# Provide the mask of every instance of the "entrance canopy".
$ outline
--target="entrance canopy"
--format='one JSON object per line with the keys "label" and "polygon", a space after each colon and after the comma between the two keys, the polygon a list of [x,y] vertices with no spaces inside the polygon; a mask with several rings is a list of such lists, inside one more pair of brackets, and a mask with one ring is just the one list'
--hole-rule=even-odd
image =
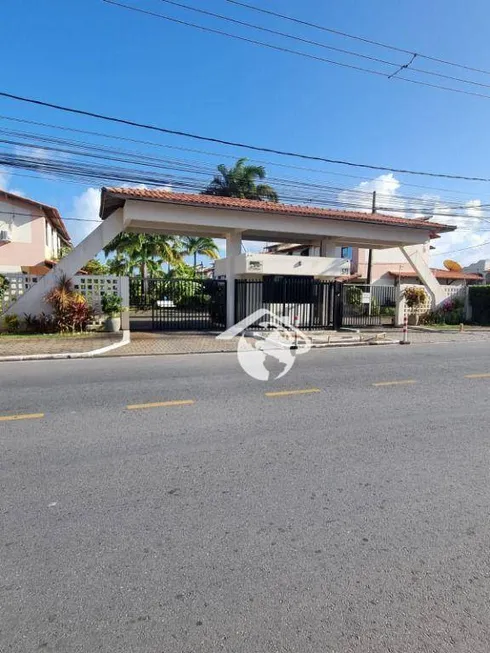
{"label": "entrance canopy", "polygon": [[[12,306],[7,312],[38,314],[49,309],[44,302],[45,295],[55,284],[60,273],[71,277],[123,231],[190,236],[202,236],[226,239],[226,280],[229,288],[234,288],[236,276],[235,260],[241,256],[242,240],[269,241],[289,243],[319,243],[321,257],[334,257],[337,245],[366,247],[376,249],[399,247],[436,300],[443,296],[441,289],[427,264],[412,246],[425,243],[436,234],[455,230],[452,226],[386,215],[327,209],[204,195],[176,193],[170,191],[132,188],[103,188],[101,196],[101,224]],[[226,303],[226,327],[233,325],[235,311],[235,292],[228,292]]]}
{"label": "entrance canopy", "polygon": [[412,219],[406,219],[378,213],[374,214],[328,209],[205,195],[176,193],[170,191],[132,188],[102,188],[100,216],[105,219],[115,212],[122,213],[125,231],[225,238],[231,233],[240,232],[241,240],[310,243],[326,240],[333,244],[367,246],[371,248],[397,247],[425,243],[433,234],[451,231],[456,227]]}

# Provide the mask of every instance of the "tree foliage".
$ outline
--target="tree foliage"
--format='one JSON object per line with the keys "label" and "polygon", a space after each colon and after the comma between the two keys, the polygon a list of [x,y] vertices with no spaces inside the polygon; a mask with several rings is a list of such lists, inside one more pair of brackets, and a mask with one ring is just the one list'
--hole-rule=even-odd
{"label": "tree foliage", "polygon": [[212,238],[204,237],[184,237],[181,239],[182,249],[182,256],[193,256],[193,266],[195,270],[197,266],[197,256],[199,255],[209,257],[207,258],[215,259],[219,257],[219,249],[215,242]]}
{"label": "tree foliage", "polygon": [[264,166],[250,165],[246,165],[247,158],[240,158],[233,167],[229,168],[222,164],[217,166],[219,174],[216,175],[208,186],[203,192],[203,194],[225,197],[232,197],[244,199],[259,200],[263,200],[273,202],[278,202],[278,196],[275,190],[267,184],[257,183],[257,180],[264,180],[266,176],[266,172]]}

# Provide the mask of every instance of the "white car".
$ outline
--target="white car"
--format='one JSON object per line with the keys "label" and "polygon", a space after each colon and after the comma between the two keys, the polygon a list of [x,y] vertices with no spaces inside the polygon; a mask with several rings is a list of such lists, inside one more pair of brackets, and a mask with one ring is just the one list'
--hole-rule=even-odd
{"label": "white car", "polygon": [[173,301],[165,297],[164,298],[156,301],[156,305],[160,308],[175,308],[175,305]]}

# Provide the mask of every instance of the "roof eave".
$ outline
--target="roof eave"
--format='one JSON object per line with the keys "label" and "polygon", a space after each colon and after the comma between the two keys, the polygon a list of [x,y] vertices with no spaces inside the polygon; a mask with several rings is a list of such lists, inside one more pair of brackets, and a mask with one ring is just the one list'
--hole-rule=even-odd
{"label": "roof eave", "polygon": [[[124,205],[127,200],[150,202],[183,206],[191,206],[203,209],[216,210],[217,206],[206,206],[196,201],[188,200],[184,201],[177,199],[174,200],[170,198],[161,199],[155,198],[145,198],[137,195],[133,196],[126,193],[119,193],[103,186],[101,193],[101,205],[99,215],[103,221],[116,210]],[[383,221],[378,218],[372,220],[366,219],[361,221],[365,224],[375,224],[379,225],[428,230],[433,233],[445,233],[453,231],[458,227],[451,225],[446,225],[435,223],[418,223],[414,220],[414,224],[400,224],[395,222]],[[361,222],[360,220],[349,216],[320,215],[303,216],[322,220],[329,219],[338,221]],[[260,207],[247,207],[223,207],[224,210],[247,212],[253,213],[260,212]],[[276,215],[291,216],[291,212],[283,212],[277,211]]]}

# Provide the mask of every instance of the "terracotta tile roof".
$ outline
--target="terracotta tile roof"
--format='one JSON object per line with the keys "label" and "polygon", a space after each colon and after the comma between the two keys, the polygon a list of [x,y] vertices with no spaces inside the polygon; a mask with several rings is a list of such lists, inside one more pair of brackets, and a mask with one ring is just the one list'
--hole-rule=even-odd
{"label": "terracotta tile roof", "polygon": [[[464,280],[482,280],[482,275],[475,273],[469,273],[461,271],[457,271],[455,272],[443,269],[437,269],[431,268],[432,271],[437,279]],[[405,278],[415,278],[419,275],[414,271],[389,271],[388,274],[393,277],[398,278],[398,277]]]}
{"label": "terracotta tile roof", "polygon": [[313,206],[301,206],[261,201],[196,194],[176,193],[169,191],[154,189],[103,187],[102,192],[100,217],[104,219],[119,207],[123,205],[126,199],[136,199],[199,207],[216,208],[265,213],[300,216],[324,219],[355,221],[404,227],[430,229],[434,232],[443,232],[456,230],[455,226],[412,219],[406,219],[379,213],[374,214],[356,211],[348,211],[333,209],[326,209]]}
{"label": "terracotta tile roof", "polygon": [[71,239],[64,223],[57,209],[46,204],[18,195],[2,190],[0,190],[0,199],[11,200],[17,201],[37,208],[43,211],[46,217],[53,227],[54,227],[66,244],[71,244]]}

